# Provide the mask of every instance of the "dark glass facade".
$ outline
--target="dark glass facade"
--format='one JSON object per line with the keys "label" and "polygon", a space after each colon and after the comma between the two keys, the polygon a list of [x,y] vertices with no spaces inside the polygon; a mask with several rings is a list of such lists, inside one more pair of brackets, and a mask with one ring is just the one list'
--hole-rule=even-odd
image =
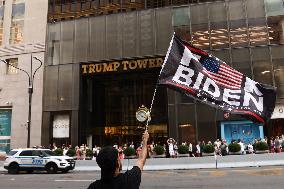
{"label": "dark glass facade", "polygon": [[[66,21],[52,20],[48,25],[48,53],[46,57],[43,124],[43,133],[50,133],[43,135],[42,140],[44,145],[52,141],[52,121],[54,114],[70,114],[70,136],[69,141],[74,145],[85,143],[99,144],[115,142],[126,142],[135,138],[136,134],[135,128],[139,125],[135,118],[135,111],[142,104],[149,107],[151,103],[151,98],[159,72],[158,68],[139,70],[133,68],[123,72],[92,74],[86,75],[82,74],[82,64],[104,64],[108,65],[117,61],[137,61],[144,58],[163,57],[167,50],[171,36],[175,32],[182,38],[190,43],[211,53],[254,80],[277,87],[277,104],[281,106],[284,96],[284,79],[282,74],[284,62],[283,43],[284,9],[275,10],[278,6],[264,0],[232,0],[228,1],[213,1],[185,2],[183,6],[171,6],[175,4],[164,4],[158,8],[154,8],[143,1],[143,9],[131,9],[131,11],[120,11],[116,14],[88,16],[84,18],[73,18]],[[163,140],[163,137],[174,137],[180,142],[185,141],[212,140],[221,137],[220,125],[225,122],[245,120],[241,117],[232,114],[229,118],[224,118],[223,112],[192,100],[170,89],[159,88],[154,105],[151,125],[155,128],[151,133],[154,140],[159,139]],[[282,134],[284,130],[281,126],[282,118],[268,122],[264,127],[264,133],[269,136]],[[55,4],[53,0],[52,8],[56,5],[62,8],[65,4]],[[49,18],[57,14],[53,12],[49,13]],[[173,1],[160,1],[164,2],[175,2]]]}

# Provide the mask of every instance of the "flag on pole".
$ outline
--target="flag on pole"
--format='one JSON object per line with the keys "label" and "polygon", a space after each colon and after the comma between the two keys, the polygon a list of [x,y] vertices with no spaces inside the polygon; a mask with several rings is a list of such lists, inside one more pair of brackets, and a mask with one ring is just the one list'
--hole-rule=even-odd
{"label": "flag on pole", "polygon": [[240,72],[229,66],[224,62],[216,57],[191,45],[174,35],[172,39],[159,76],[158,84],[167,86],[179,91],[195,99],[207,104],[231,113],[245,115],[255,121],[263,123],[270,118],[275,106],[276,96],[276,88],[269,85],[259,83],[247,77]]}

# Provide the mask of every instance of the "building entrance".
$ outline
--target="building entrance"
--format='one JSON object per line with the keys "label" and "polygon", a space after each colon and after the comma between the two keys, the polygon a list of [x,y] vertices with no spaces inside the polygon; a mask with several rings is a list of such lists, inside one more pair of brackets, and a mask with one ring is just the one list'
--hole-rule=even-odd
{"label": "building entrance", "polygon": [[[82,76],[83,88],[81,98],[81,119],[80,138],[82,143],[92,143],[91,146],[98,145],[102,146],[107,145],[121,145],[128,144],[133,142],[136,146],[140,145],[141,139],[141,135],[144,130],[143,128],[144,124],[139,123],[136,119],[135,114],[137,109],[142,105],[150,108],[153,94],[158,76],[156,72],[139,73],[128,73],[110,74],[94,76]],[[167,137],[167,97],[165,88],[158,88],[151,115],[152,119],[149,125],[150,140],[156,140],[161,141]]]}

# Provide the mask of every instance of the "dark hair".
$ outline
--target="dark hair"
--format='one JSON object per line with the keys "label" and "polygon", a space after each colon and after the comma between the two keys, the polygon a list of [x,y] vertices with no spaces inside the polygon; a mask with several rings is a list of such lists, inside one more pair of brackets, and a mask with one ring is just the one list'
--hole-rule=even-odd
{"label": "dark hair", "polygon": [[97,164],[98,164],[101,169],[101,180],[111,180],[113,177],[115,172],[118,156],[118,151],[111,146],[108,146],[101,149],[96,159]]}

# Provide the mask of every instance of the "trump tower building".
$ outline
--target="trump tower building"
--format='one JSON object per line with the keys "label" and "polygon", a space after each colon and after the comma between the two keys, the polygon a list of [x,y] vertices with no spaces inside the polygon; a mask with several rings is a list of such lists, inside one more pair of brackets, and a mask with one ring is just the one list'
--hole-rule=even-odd
{"label": "trump tower building", "polygon": [[189,141],[194,143],[200,140],[214,140],[218,138],[235,139],[241,138],[246,141],[267,136],[281,135],[284,131],[284,32],[284,2],[280,0],[103,0],[50,0],[48,9],[47,50],[44,71],[43,120],[42,129],[42,145],[47,145],[54,142],[58,144],[88,144],[89,146],[132,142],[139,142],[141,138],[141,124],[136,119],[135,114],[138,108],[142,105],[150,107],[160,70],[172,36],[174,32],[181,38],[191,44],[217,57],[255,81],[277,87],[277,97],[276,106],[271,119],[264,124],[255,123],[237,115],[226,115],[223,111],[216,109],[187,97],[178,92],[168,88],[157,86],[156,98],[153,104],[149,126],[151,141],[158,142],[163,142],[169,137],[175,138],[178,142]]}

